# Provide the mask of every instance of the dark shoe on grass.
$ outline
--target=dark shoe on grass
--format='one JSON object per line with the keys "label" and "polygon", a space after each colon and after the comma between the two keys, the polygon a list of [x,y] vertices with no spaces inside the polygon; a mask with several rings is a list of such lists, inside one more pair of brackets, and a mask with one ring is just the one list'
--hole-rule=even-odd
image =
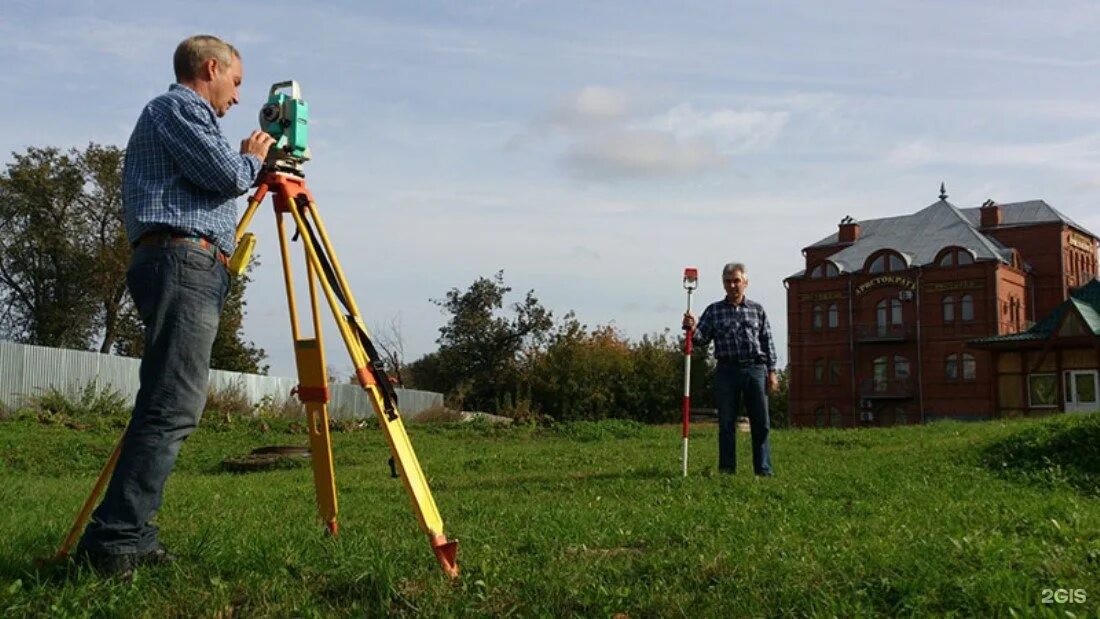
{"label": "dark shoe on grass", "polygon": [[137,566],[153,566],[166,565],[176,561],[178,558],[175,554],[171,553],[162,545],[158,543],[154,549],[150,551],[136,555],[134,561]]}
{"label": "dark shoe on grass", "polygon": [[134,553],[113,554],[94,552],[84,549],[79,549],[73,556],[74,561],[84,563],[92,568],[96,573],[106,577],[117,578],[124,581],[132,581],[134,569],[137,567]]}

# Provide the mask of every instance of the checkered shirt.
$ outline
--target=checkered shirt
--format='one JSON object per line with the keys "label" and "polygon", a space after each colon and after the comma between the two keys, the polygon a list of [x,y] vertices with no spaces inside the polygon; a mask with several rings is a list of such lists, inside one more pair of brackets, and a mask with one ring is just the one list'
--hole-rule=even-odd
{"label": "checkered shirt", "polygon": [[697,322],[693,343],[699,346],[707,346],[712,340],[715,345],[715,355],[718,360],[740,362],[746,361],[764,363],[769,371],[776,371],[777,358],[770,326],[762,305],[745,298],[742,304],[735,306],[723,299],[709,305],[704,311]]}
{"label": "checkered shirt", "polygon": [[129,243],[134,244],[146,233],[159,230],[170,230],[207,238],[227,254],[232,254],[235,246],[234,232],[237,221],[236,197],[248,191],[260,171],[263,162],[255,155],[242,155],[228,143],[221,130],[213,107],[192,89],[179,84],[172,84],[167,92],[151,100],[141,113],[127,146],[123,172],[123,208]]}

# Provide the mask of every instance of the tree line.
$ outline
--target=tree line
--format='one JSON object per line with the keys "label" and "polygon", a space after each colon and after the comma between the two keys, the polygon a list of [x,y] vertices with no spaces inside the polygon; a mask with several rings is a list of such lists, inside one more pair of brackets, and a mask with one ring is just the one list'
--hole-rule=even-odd
{"label": "tree line", "polygon": [[[13,156],[0,174],[0,338],[23,343],[140,357],[143,347],[143,328],[126,287],[126,274],[132,250],[127,240],[122,211],[122,170],[124,150],[114,146],[91,143],[85,148],[65,151],[52,147],[31,147]],[[266,352],[243,337],[244,293],[250,279],[246,274],[234,279],[214,345],[212,368],[253,373],[267,373]]]}
{"label": "tree line", "polygon": [[[432,300],[449,317],[440,329],[437,349],[402,368],[406,386],[443,392],[449,407],[495,413],[517,418],[562,421],[626,418],[651,423],[677,422],[682,413],[683,355],[684,333],[667,330],[632,341],[613,325],[586,326],[571,311],[558,320],[540,302],[532,289],[521,300],[506,306],[504,297],[513,290],[505,284],[502,271],[491,277],[478,277],[464,292],[454,287],[441,299]],[[704,350],[696,350],[692,365],[692,408],[713,408],[714,363]],[[774,425],[788,426],[786,372],[780,372],[780,391],[770,399]]]}

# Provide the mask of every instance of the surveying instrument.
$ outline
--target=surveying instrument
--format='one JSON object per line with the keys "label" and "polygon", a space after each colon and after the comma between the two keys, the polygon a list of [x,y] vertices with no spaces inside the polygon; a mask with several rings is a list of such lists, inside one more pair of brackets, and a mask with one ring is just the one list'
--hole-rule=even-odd
{"label": "surveying instrument", "polygon": [[[269,193],[273,199],[299,383],[293,391],[306,408],[312,467],[318,510],[329,534],[338,534],[338,508],[327,403],[330,398],[320,319],[320,293],[325,297],[352,361],[359,384],[366,390],[391,450],[391,468],[399,472],[421,529],[427,534],[433,552],[447,576],[457,577],[457,541],[447,541],[440,515],[399,413],[397,393],[384,370],[382,359],[371,340],[323,224],[315,202],[305,182],[302,166],[311,156],[308,146],[308,108],[295,81],[275,83],[259,115],[261,128],[275,139],[256,182],[256,188],[236,229],[237,248],[229,262],[229,271],[238,276],[246,268],[256,243],[255,235],[246,231],[260,204]],[[312,334],[302,333],[294,289],[289,242],[300,239],[304,253]],[[122,444],[120,440],[56,557],[67,557],[116,465]],[[294,238],[289,240],[285,217],[289,215],[295,227]]]}

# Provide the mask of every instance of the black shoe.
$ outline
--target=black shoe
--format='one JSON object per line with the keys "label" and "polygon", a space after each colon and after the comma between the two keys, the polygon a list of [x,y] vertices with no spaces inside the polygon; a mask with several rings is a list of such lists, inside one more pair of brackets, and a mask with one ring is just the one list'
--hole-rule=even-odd
{"label": "black shoe", "polygon": [[79,549],[73,557],[75,561],[82,562],[88,565],[97,573],[103,576],[117,578],[126,581],[132,580],[134,570],[136,566],[135,555],[131,553],[113,554],[94,552],[84,549]]}
{"label": "black shoe", "polygon": [[166,565],[176,561],[179,558],[174,554],[170,553],[164,546],[158,543],[154,549],[134,556],[134,564],[140,566],[155,566]]}

